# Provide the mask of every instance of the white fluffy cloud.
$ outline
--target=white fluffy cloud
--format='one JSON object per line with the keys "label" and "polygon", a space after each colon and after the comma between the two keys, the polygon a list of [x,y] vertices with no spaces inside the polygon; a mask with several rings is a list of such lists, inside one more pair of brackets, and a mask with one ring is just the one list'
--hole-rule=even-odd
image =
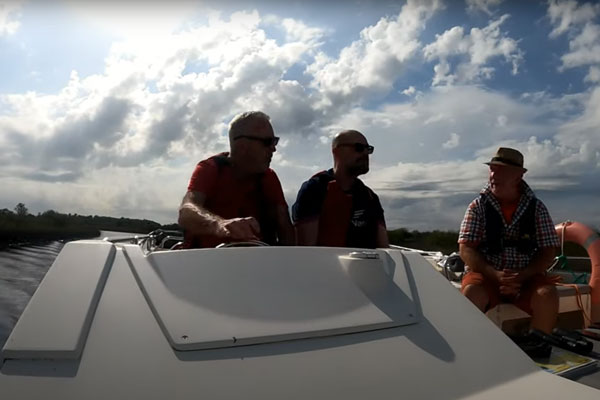
{"label": "white fluffy cloud", "polygon": [[[435,85],[476,82],[490,78],[494,72],[494,68],[488,65],[491,60],[497,57],[503,57],[505,61],[511,63],[513,76],[517,74],[519,66],[523,59],[523,52],[519,49],[518,41],[504,35],[500,29],[502,23],[508,19],[510,15],[506,14],[491,22],[483,29],[473,28],[465,34],[463,27],[456,26],[446,31],[440,35],[436,35],[436,41],[424,47],[423,52],[426,59],[430,61],[438,60],[440,62],[434,66],[435,75],[431,84]],[[450,63],[452,59],[457,59],[453,68]]]}
{"label": "white fluffy cloud", "polygon": [[19,12],[21,7],[21,3],[16,1],[0,1],[0,37],[13,34],[17,31],[20,25],[19,16]]}
{"label": "white fluffy cloud", "polygon": [[[312,109],[312,102],[305,89],[295,81],[281,79],[285,72],[314,49],[321,31],[287,19],[283,27],[291,32],[286,43],[278,44],[259,27],[261,19],[257,12],[238,12],[225,20],[213,15],[207,25],[186,29],[147,41],[135,35],[113,45],[107,58],[104,73],[82,77],[74,70],[67,85],[55,95],[44,95],[33,92],[0,96],[7,112],[0,114],[0,172],[0,181],[20,182],[13,194],[21,199],[34,197],[31,192],[37,188],[44,191],[42,210],[68,204],[56,200],[65,189],[55,184],[67,185],[80,194],[76,198],[87,212],[101,213],[112,207],[112,215],[127,215],[141,197],[158,195],[150,186],[178,188],[168,193],[173,211],[184,191],[195,162],[208,155],[227,149],[227,122],[241,110],[264,109],[271,115],[278,133],[283,136],[302,133],[310,128],[318,114]],[[177,180],[157,171],[158,166],[177,162],[182,179]],[[115,183],[101,198],[93,200],[107,181]],[[139,184],[139,195],[129,193]]]}
{"label": "white fluffy cloud", "polygon": [[549,37],[556,37],[568,31],[574,27],[580,26],[592,20],[600,11],[600,5],[589,2],[580,4],[574,0],[565,0],[561,1],[557,0],[548,0],[548,11],[547,13],[551,21],[555,26],[551,32]]}
{"label": "white fluffy cloud", "polygon": [[314,63],[307,68],[307,72],[314,76],[312,86],[323,94],[325,106],[340,103],[352,103],[362,99],[370,94],[382,92],[387,93],[390,89],[391,83],[402,73],[404,65],[416,54],[420,47],[419,35],[425,27],[425,23],[441,6],[438,0],[421,1],[409,0],[396,18],[383,18],[376,24],[362,30],[359,39],[341,51],[338,58],[333,58],[322,52],[318,54]]}
{"label": "white fluffy cloud", "polygon": [[588,74],[584,79],[589,82],[600,82],[600,25],[597,20],[600,15],[600,4],[586,3],[579,4],[573,0],[559,2],[555,0],[549,2],[547,13],[554,27],[550,34],[550,38],[555,38],[563,34],[569,34],[569,52],[565,54],[561,57],[562,63],[559,70],[563,70],[584,66],[589,66]]}

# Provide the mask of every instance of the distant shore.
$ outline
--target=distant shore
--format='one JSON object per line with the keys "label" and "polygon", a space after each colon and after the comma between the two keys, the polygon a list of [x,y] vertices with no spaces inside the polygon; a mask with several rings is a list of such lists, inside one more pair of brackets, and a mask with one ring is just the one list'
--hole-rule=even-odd
{"label": "distant shore", "polygon": [[64,214],[51,210],[35,215],[29,214],[27,208],[24,204],[20,203],[15,208],[15,212],[7,209],[0,209],[0,249],[27,244],[45,243],[49,241],[85,239],[96,238],[100,236],[102,231],[123,232],[129,234],[133,232],[145,234],[161,227],[161,225],[153,221],[125,218],[119,218],[100,216],[85,216],[74,214]]}
{"label": "distant shore", "polygon": [[7,232],[0,229],[0,250],[8,248],[17,247],[28,245],[34,245],[47,243],[53,241],[67,241],[81,239],[88,239],[100,236],[100,230],[94,229],[76,230],[64,229],[62,230],[25,231],[15,231]]}

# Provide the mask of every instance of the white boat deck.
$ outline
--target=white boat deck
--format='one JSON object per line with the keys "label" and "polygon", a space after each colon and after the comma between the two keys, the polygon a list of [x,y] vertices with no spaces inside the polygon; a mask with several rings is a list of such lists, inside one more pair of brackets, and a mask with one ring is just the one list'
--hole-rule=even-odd
{"label": "white boat deck", "polygon": [[[3,398],[18,399],[58,398],[65,399],[157,399],[220,398],[293,399],[319,398],[362,399],[366,398],[457,399],[483,398],[598,399],[598,390],[542,371],[489,320],[466,300],[419,254],[394,250],[378,250],[379,262],[354,262],[349,249],[297,248],[253,248],[186,250],[163,253],[148,257],[129,245],[113,245],[115,253],[79,356],[74,359],[37,355],[17,356],[12,334],[0,368],[0,388]],[[76,241],[67,245],[85,260],[89,250]],[[41,337],[52,314],[33,327]],[[188,348],[177,341],[183,331],[194,345]],[[247,343],[228,339],[233,331]],[[33,299],[23,315],[36,311]],[[172,297],[162,304],[161,292]],[[65,288],[76,283],[64,277]],[[58,298],[67,290],[54,293]]]}

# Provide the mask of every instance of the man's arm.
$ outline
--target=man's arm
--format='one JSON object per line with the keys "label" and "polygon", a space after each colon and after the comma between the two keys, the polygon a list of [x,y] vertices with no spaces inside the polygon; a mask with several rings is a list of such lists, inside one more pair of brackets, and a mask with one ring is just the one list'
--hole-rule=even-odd
{"label": "man's arm", "polygon": [[554,247],[543,247],[538,249],[538,250],[534,255],[528,266],[524,270],[519,273],[521,281],[525,281],[529,279],[538,274],[544,274],[548,268],[553,262],[557,249]]}
{"label": "man's arm", "polygon": [[461,258],[472,271],[480,273],[486,277],[498,283],[502,275],[501,271],[497,271],[493,266],[488,263],[482,253],[476,249],[475,244],[467,242],[459,244],[459,253]]}
{"label": "man's arm", "polygon": [[377,248],[385,248],[389,247],[389,241],[387,231],[385,226],[382,222],[378,224],[377,233]]}
{"label": "man's arm", "polygon": [[319,226],[319,218],[314,218],[307,221],[300,222],[296,224],[296,232],[298,245],[303,246],[315,246],[317,245]]}
{"label": "man's arm", "polygon": [[290,218],[289,211],[287,205],[278,205],[276,208],[276,212],[277,232],[280,244],[290,246],[296,245],[296,236],[295,231]]}
{"label": "man's arm", "polygon": [[189,233],[197,235],[211,235],[225,239],[240,240],[258,240],[258,235],[260,231],[260,227],[257,221],[252,217],[242,218],[224,219],[217,215],[207,210],[203,207],[207,196],[204,193],[192,191],[188,191],[185,195],[180,206],[178,223],[182,227]]}

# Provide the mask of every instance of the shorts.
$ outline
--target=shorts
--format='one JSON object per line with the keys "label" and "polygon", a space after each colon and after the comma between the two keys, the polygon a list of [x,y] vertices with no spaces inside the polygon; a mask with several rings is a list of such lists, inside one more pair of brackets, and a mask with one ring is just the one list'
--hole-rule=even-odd
{"label": "shorts", "polygon": [[499,293],[499,285],[485,278],[480,272],[467,271],[463,277],[461,284],[461,294],[467,285],[481,285],[487,292],[489,300],[486,310],[491,309],[501,303],[512,303],[519,308],[529,314],[532,315],[531,302],[532,294],[539,288],[545,286],[554,286],[558,280],[557,276],[547,275],[536,275],[527,281],[523,283],[519,292],[515,297],[505,296]]}

